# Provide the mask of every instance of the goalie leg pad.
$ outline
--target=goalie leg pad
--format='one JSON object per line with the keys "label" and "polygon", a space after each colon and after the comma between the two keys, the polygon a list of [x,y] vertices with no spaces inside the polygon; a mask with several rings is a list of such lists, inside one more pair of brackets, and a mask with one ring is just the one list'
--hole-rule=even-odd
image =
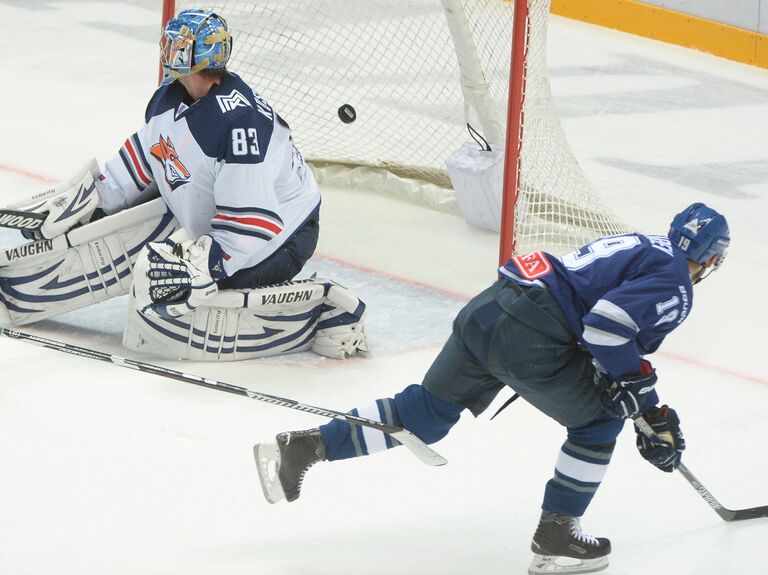
{"label": "goalie leg pad", "polygon": [[277,286],[248,290],[221,290],[211,301],[211,305],[202,305],[189,313],[176,318],[152,316],[143,313],[132,292],[128,321],[124,330],[123,343],[126,348],[158,357],[202,361],[230,361],[270,356],[307,350],[311,347],[315,330],[325,299],[325,285],[314,282],[292,282]]}
{"label": "goalie leg pad", "polygon": [[[132,293],[128,320],[124,331],[123,344],[127,349],[163,358],[202,361],[232,361],[313,350],[319,331],[340,329],[348,335],[351,315],[337,304],[331,304],[327,296],[333,287],[344,288],[326,280],[313,279],[248,290],[220,290],[209,305],[203,305],[189,313],[177,318],[156,317],[142,314]],[[346,357],[331,348],[340,348],[339,342],[326,343],[329,357]],[[337,336],[347,349],[351,349],[348,342],[350,338]],[[356,296],[348,296],[346,303],[351,308],[352,298],[361,304]]]}
{"label": "goalie leg pad", "polygon": [[172,233],[178,224],[166,208],[161,198],[81,227],[57,238],[32,242],[19,247],[0,251],[0,303],[4,309],[0,314],[0,321],[5,326],[17,326],[37,321],[128,293],[132,280],[133,265],[142,247],[149,241],[160,241]]}

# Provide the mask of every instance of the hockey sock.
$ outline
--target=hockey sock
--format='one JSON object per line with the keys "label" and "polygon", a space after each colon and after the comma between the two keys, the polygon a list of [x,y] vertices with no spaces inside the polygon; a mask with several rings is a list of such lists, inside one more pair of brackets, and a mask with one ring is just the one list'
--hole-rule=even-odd
{"label": "hockey sock", "polygon": [[[411,385],[393,398],[379,399],[372,403],[353,410],[349,413],[407,429],[426,443],[433,443],[444,437],[458,420],[463,407],[438,398],[419,385]],[[394,447],[399,444],[392,437],[378,430],[352,425],[342,420],[334,420],[319,428],[326,448],[326,459],[331,460],[344,459],[368,455]]]}
{"label": "hockey sock", "polygon": [[547,482],[542,508],[547,511],[566,514],[576,517],[583,515],[597,490],[607,470],[615,445],[615,440],[623,426],[624,420],[604,416],[580,428],[568,428],[568,438],[561,448],[556,463],[554,477]]}

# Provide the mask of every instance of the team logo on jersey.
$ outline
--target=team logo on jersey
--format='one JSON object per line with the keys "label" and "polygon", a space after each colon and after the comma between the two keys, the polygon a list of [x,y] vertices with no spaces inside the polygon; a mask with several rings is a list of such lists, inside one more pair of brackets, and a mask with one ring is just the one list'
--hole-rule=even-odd
{"label": "team logo on jersey", "polygon": [[522,277],[527,280],[533,280],[545,275],[552,270],[552,266],[546,255],[542,252],[533,252],[535,253],[524,254],[512,257],[512,261],[518,269]]}
{"label": "team logo on jersey", "polygon": [[191,175],[179,158],[177,154],[173,143],[169,137],[164,137],[161,135],[158,143],[150,147],[150,153],[162,163],[165,171],[165,180],[173,191],[179,187],[189,182]]}
{"label": "team logo on jersey", "polygon": [[237,90],[234,90],[227,95],[217,95],[216,98],[222,112],[225,113],[239,107],[252,107],[251,103],[247,99],[247,98]]}

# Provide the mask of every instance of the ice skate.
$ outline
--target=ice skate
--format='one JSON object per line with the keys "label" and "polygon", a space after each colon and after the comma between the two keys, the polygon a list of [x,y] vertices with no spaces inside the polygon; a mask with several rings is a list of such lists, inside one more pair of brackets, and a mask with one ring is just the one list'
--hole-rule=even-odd
{"label": "ice skate", "polygon": [[535,554],[528,571],[529,575],[563,573],[572,574],[592,573],[608,568],[608,556],[611,550],[610,541],[605,538],[597,538],[584,533],[581,528],[580,519],[567,515],[543,511],[539,524],[530,547]]}
{"label": "ice skate", "polygon": [[256,444],[254,450],[259,476],[264,495],[268,502],[276,503],[284,499],[291,502],[299,498],[302,481],[307,470],[314,464],[325,459],[325,448],[318,428],[302,431],[284,432],[276,435],[276,444]]}

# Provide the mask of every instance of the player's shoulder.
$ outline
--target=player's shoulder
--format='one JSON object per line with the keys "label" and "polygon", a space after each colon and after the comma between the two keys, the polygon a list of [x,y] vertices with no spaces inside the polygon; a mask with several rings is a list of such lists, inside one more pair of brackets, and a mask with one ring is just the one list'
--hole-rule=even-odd
{"label": "player's shoulder", "polygon": [[275,119],[275,114],[271,105],[259,94],[234,73],[230,73],[212,90],[211,97],[206,99],[207,114],[217,117],[221,121],[231,125],[238,125],[244,127],[252,126],[261,128],[271,126]]}
{"label": "player's shoulder", "polygon": [[176,109],[183,100],[186,92],[178,82],[171,79],[166,79],[155,91],[150,99],[145,112],[145,122],[148,123],[152,117],[159,116],[167,111]]}
{"label": "player's shoulder", "polygon": [[194,137],[208,155],[214,156],[229,163],[259,163],[263,161],[273,136],[276,114],[267,101],[254,91],[236,74],[230,73],[211,92],[199,110],[187,117]]}
{"label": "player's shoulder", "polygon": [[684,254],[672,244],[671,240],[665,235],[641,234],[634,234],[640,241],[641,249],[645,258],[661,265],[672,265],[682,257],[684,260]]}
{"label": "player's shoulder", "polygon": [[656,275],[669,273],[680,275],[687,267],[682,254],[666,236],[648,235],[636,233],[628,233],[599,238],[577,250],[561,256],[562,264],[569,270],[583,273],[605,275],[612,277],[619,275],[636,278],[647,275]]}
{"label": "player's shoulder", "polygon": [[664,235],[638,235],[641,241],[642,251],[640,260],[639,271],[643,274],[659,276],[666,276],[671,280],[686,284],[689,277],[687,259],[681,250],[672,244],[668,237]]}

